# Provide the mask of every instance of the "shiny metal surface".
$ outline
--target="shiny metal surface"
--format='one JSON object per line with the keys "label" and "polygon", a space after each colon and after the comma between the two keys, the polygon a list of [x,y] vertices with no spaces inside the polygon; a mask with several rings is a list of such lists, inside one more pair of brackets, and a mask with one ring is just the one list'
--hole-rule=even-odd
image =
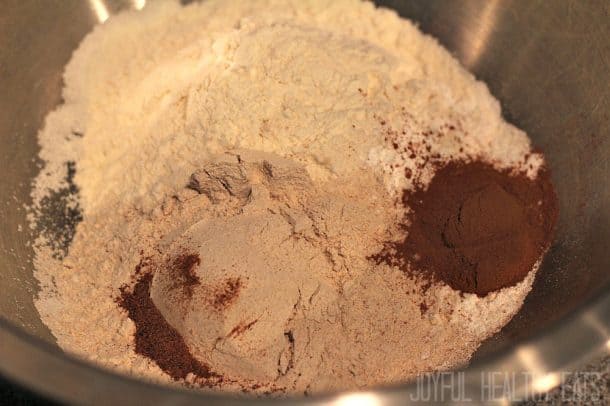
{"label": "shiny metal surface", "polygon": [[[521,396],[524,390],[544,391],[559,383],[560,372],[574,368],[594,354],[610,350],[610,133],[610,5],[609,1],[546,0],[390,0],[377,2],[396,9],[403,15],[419,22],[423,30],[434,35],[480,78],[486,81],[502,103],[507,119],[525,130],[547,155],[560,200],[561,214],[557,237],[523,309],[503,331],[485,343],[461,377],[465,383],[463,397],[478,399],[485,382],[481,380],[481,372],[515,372],[514,396]],[[103,371],[63,354],[53,343],[52,335],[42,324],[31,301],[37,286],[32,276],[31,249],[32,232],[28,231],[23,204],[28,202],[30,181],[41,168],[37,158],[36,132],[48,111],[60,102],[61,72],[73,49],[93,25],[104,20],[122,8],[142,8],[145,0],[58,0],[42,2],[34,0],[6,0],[0,18],[0,287],[0,373],[63,401],[91,404],[193,404],[205,400],[211,402],[258,403],[262,401],[232,399],[164,388]],[[422,394],[422,388],[413,384],[361,393],[292,400],[296,403],[322,403],[375,402],[379,404],[407,403]]]}

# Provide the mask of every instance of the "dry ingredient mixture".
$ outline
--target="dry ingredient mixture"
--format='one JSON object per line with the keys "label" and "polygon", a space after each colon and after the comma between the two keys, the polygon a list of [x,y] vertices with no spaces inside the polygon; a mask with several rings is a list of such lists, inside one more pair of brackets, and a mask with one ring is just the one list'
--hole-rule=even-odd
{"label": "dry ingredient mixture", "polygon": [[48,116],[39,138],[45,167],[35,182],[32,226],[38,229],[36,275],[42,287],[35,305],[63,349],[110,368],[159,382],[211,389],[269,394],[306,394],[400,382],[422,373],[455,368],[466,363],[482,341],[499,330],[518,311],[531,287],[538,265],[548,246],[557,214],[554,192],[541,154],[533,152],[526,134],[502,120],[498,102],[433,39],[390,10],[359,1],[286,0],[210,1],[183,6],[173,1],[153,1],[141,11],[116,15],[85,38],[65,70],[64,104]]}

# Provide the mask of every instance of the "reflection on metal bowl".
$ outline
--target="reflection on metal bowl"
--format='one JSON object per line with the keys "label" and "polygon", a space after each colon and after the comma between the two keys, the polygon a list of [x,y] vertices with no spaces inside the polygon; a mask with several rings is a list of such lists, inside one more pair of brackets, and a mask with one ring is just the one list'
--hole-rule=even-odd
{"label": "reflection on metal bowl", "polygon": [[[487,85],[501,102],[507,119],[524,129],[546,154],[559,195],[561,214],[557,236],[523,309],[499,334],[487,341],[475,355],[473,362],[459,377],[464,383],[464,397],[479,398],[489,373],[500,372],[513,376],[514,396],[522,396],[525,391],[545,391],[560,383],[560,372],[574,368],[601,351],[610,351],[610,181],[610,28],[610,4],[605,2],[488,0],[446,1],[387,0],[377,2],[419,22],[422,30],[435,36]],[[61,353],[38,316],[32,302],[37,287],[32,275],[30,234],[26,226],[24,204],[28,204],[30,183],[38,171],[36,134],[47,112],[60,102],[61,73],[75,46],[92,27],[123,8],[143,8],[145,0],[105,0],[40,2],[9,0],[0,16],[0,173],[0,318],[0,373],[53,397],[70,402],[116,404],[148,403],[189,404],[203,401],[245,403],[261,402],[166,388],[106,372]],[[429,382],[417,383],[366,392],[289,400],[296,403],[371,404],[405,403],[414,399]]]}

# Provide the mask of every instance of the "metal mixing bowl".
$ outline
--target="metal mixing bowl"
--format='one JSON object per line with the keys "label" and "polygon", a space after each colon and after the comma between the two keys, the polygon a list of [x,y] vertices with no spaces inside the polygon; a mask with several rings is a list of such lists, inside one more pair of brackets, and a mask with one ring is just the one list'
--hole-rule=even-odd
{"label": "metal mixing bowl", "polygon": [[[606,1],[539,0],[395,1],[380,2],[419,22],[423,30],[439,38],[476,76],[485,81],[502,103],[506,118],[525,130],[547,155],[560,200],[561,213],[556,240],[540,271],[533,290],[520,313],[500,333],[483,344],[464,373],[467,395],[476,398],[481,389],[481,371],[530,372],[537,378],[528,384],[537,390],[547,390],[559,382],[558,372],[574,368],[598,352],[610,349],[610,117],[610,3]],[[27,227],[25,205],[29,202],[30,182],[40,169],[36,134],[47,112],[60,103],[61,73],[76,45],[93,26],[123,8],[140,8],[146,0],[116,1],[90,0],[4,0],[0,18],[0,373],[49,396],[76,403],[128,404],[157,402],[169,405],[211,401],[228,401],[232,398],[164,388],[102,370],[61,353],[48,329],[42,324],[32,302],[37,286],[32,276],[32,234]],[[341,394],[295,400],[301,402],[364,400],[405,404],[417,388],[413,384],[356,394]],[[517,393],[526,389],[525,375],[517,374],[514,388]]]}

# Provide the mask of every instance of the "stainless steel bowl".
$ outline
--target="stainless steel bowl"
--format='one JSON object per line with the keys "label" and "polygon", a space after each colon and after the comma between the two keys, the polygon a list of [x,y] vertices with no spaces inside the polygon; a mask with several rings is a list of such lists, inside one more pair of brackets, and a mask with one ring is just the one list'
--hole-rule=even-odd
{"label": "stainless steel bowl", "polygon": [[[402,1],[379,1],[420,23],[423,30],[439,38],[469,69],[486,82],[502,103],[506,118],[526,130],[548,158],[560,199],[561,213],[557,237],[539,273],[533,290],[520,313],[499,334],[487,341],[475,355],[473,363],[463,373],[465,396],[477,399],[485,383],[480,373],[493,371],[514,374],[513,395],[522,396],[524,390],[546,390],[559,383],[559,372],[574,368],[601,351],[610,350],[610,5],[609,1],[546,0],[454,0]],[[66,355],[54,343],[53,337],[40,320],[32,302],[37,286],[32,276],[32,235],[27,226],[24,204],[29,202],[30,182],[42,166],[37,157],[36,134],[47,112],[60,102],[61,72],[81,38],[95,25],[122,8],[140,8],[146,0],[45,0],[5,0],[0,18],[0,373],[49,396],[74,403],[132,404],[137,403],[188,404],[202,402],[260,402],[166,388],[108,372]],[[351,400],[406,403],[423,391],[415,383],[367,392],[298,399],[293,402],[333,402],[339,404]]]}

